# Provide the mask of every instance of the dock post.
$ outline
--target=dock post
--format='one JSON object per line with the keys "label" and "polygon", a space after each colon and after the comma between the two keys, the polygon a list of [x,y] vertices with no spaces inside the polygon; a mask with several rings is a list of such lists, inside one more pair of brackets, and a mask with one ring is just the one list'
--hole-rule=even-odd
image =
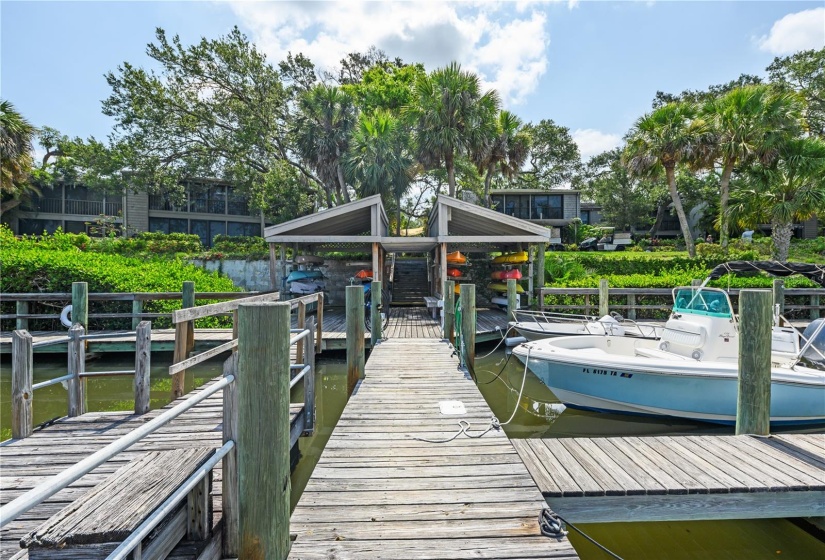
{"label": "dock post", "polygon": [[627,313],[627,317],[632,320],[636,320],[637,316],[636,307],[635,308],[636,303],[636,299],[635,294],[629,293],[627,296],[627,304],[628,308]]}
{"label": "dock post", "polygon": [[538,309],[543,309],[543,297],[541,291],[545,283],[545,255],[547,247],[545,243],[539,243],[537,246],[535,272],[536,279],[534,287],[536,300],[538,303]]}
{"label": "dock post", "polygon": [[516,287],[518,282],[514,279],[507,279],[507,317],[508,321],[516,321],[515,312],[517,308],[518,296]]}
{"label": "dock post", "polygon": [[139,316],[143,311],[143,300],[137,299],[132,299],[132,330],[137,330],[138,327],[142,320],[143,319]]}
{"label": "dock post", "polygon": [[136,329],[135,354],[135,374],[134,378],[135,414],[144,414],[149,412],[150,408],[150,381],[151,359],[151,322],[147,321],[141,321]]}
{"label": "dock post", "polygon": [[599,318],[609,314],[609,287],[607,279],[603,278],[599,280]]}
{"label": "dock post", "polygon": [[[173,363],[178,363],[187,359],[191,351],[194,347],[194,321],[181,321],[175,325],[175,343],[174,348]],[[185,369],[173,375],[172,380],[172,399],[180,398],[185,392],[187,372]],[[195,289],[194,282],[188,281],[184,281],[182,288],[182,308],[186,308],[193,307],[195,300]]]}
{"label": "dock post", "polygon": [[464,345],[464,359],[466,359],[466,366],[472,371],[474,367],[475,353],[476,325],[476,305],[475,284],[460,284],[460,294],[462,310],[461,335],[462,344]]}
{"label": "dock post", "polygon": [[12,438],[19,439],[28,437],[32,434],[33,428],[32,399],[33,395],[32,387],[33,381],[33,342],[32,335],[25,330],[15,330],[12,334],[12,416],[11,420]]}
{"label": "dock post", "polygon": [[317,296],[316,317],[317,324],[316,326],[315,349],[315,354],[320,354],[323,349],[322,343],[323,339],[323,319],[324,297],[323,292],[318,292]]}
{"label": "dock post", "polygon": [[820,317],[820,309],[821,311],[820,302],[820,297],[818,294],[810,295],[810,303],[811,307],[809,317],[812,321]]}
{"label": "dock post", "polygon": [[780,315],[784,315],[785,311],[785,288],[783,279],[774,279],[772,284],[773,294],[773,302],[774,306],[778,304],[779,306],[779,311]]}
{"label": "dock post", "polygon": [[307,342],[304,352],[304,364],[310,366],[310,370],[304,379],[305,420],[304,429],[304,434],[309,435],[314,431],[315,417],[315,320],[311,316],[307,321],[307,327],[309,334]]}
{"label": "dock post", "polygon": [[25,315],[29,313],[29,302],[25,301],[16,301],[16,315],[18,316],[16,319],[16,330],[28,330],[29,326],[29,322],[28,318],[21,318],[20,315]]}
{"label": "dock post", "polygon": [[239,305],[239,360],[236,380],[238,397],[238,437],[237,441],[239,526],[239,558],[262,558],[285,559],[289,551],[290,481],[289,391],[290,379],[290,323],[291,305],[284,301]]}
{"label": "dock post", "polygon": [[236,444],[234,449],[223,458],[222,469],[222,510],[223,520],[222,549],[224,558],[238,558],[239,541],[238,466],[238,381],[238,362],[239,356],[237,351],[232,353],[223,365],[223,377],[234,375],[236,380],[225,388],[223,392],[223,444],[233,440]]}
{"label": "dock post", "polygon": [[[195,306],[195,283],[192,281],[184,281],[182,287],[182,308],[190,308]],[[188,321],[189,327],[187,331],[186,346],[186,355],[184,359],[194,350],[194,321]]]}
{"label": "dock post", "polygon": [[364,291],[361,285],[347,286],[345,290],[346,298],[346,337],[347,359],[347,379],[348,395],[352,394],[357,383],[364,376],[365,360],[365,343],[364,338],[365,334],[364,317]]}
{"label": "dock post", "polygon": [[84,342],[81,338],[86,330],[79,324],[75,324],[69,329],[68,356],[68,374],[74,375],[72,379],[68,380],[68,416],[73,417],[85,414],[86,380],[80,377],[80,373],[85,372],[85,353]]}
{"label": "dock post", "polygon": [[72,282],[72,310],[71,317],[73,325],[81,324],[88,331],[88,284],[85,282]]}
{"label": "dock post", "polygon": [[443,338],[453,344],[455,343],[455,337],[454,333],[455,329],[455,281],[447,280],[444,284],[444,291],[443,296],[444,300],[444,313]]}
{"label": "dock post", "polygon": [[739,295],[740,334],[739,339],[738,395],[736,421],[736,434],[768,435],[770,431],[771,370],[772,292],[768,290],[742,289]]}
{"label": "dock post", "polygon": [[[297,329],[304,329],[306,325],[306,303],[302,300],[297,303]],[[305,339],[301,339],[296,344],[296,361],[300,360],[304,354]]]}
{"label": "dock post", "polygon": [[371,310],[370,325],[371,347],[375,347],[377,343],[382,337],[382,320],[380,312],[382,304],[382,281],[373,281],[371,284]]}

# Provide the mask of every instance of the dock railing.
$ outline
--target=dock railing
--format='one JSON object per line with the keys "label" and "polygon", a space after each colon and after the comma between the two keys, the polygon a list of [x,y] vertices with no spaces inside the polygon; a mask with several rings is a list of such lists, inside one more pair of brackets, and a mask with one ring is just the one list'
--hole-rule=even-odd
{"label": "dock railing", "polygon": [[[73,325],[70,329],[67,337],[34,343],[31,334],[25,330],[15,330],[12,334],[12,438],[19,439],[29,437],[33,430],[33,398],[35,390],[66,382],[68,390],[68,416],[72,417],[84,414],[86,407],[86,381],[89,377],[134,376],[135,414],[144,414],[150,410],[151,326],[150,321],[143,321],[137,326],[137,331],[103,335],[87,335],[82,325]],[[85,364],[85,342],[102,336],[109,338],[116,337],[135,337],[136,342],[135,361],[135,369],[87,372]],[[37,347],[68,343],[67,374],[33,384],[33,350]]]}
{"label": "dock railing", "polygon": [[[665,319],[672,308],[672,288],[620,288],[608,287],[606,292],[610,310],[619,312],[630,319]],[[553,288],[545,287],[540,289],[538,310],[589,315],[598,314],[600,307],[600,299],[604,297],[599,288]],[[813,320],[825,315],[825,306],[821,302],[825,301],[825,289],[817,288],[784,288],[783,300],[784,314],[790,318]],[[733,304],[737,305],[740,289],[727,289]]]}
{"label": "dock railing", "polygon": [[[291,388],[300,382],[305,383],[305,400],[313,410],[304,412],[311,431],[314,417],[314,346],[313,319],[305,329],[290,329],[291,302],[255,302],[241,305],[239,309],[239,339],[232,341],[238,348],[225,363],[223,378],[193,394],[172,408],[39,485],[0,508],[0,528],[5,526],[109,460],[219,391],[223,391],[223,444],[205,464],[198,469],[116,549],[108,556],[107,560],[126,559],[167,515],[193,491],[216,464],[222,460],[223,557],[247,557],[240,535],[248,537],[250,547],[261,545],[266,551],[275,551],[269,557],[285,559],[289,549],[289,454],[291,438],[277,420],[289,422],[289,397]],[[290,365],[290,346],[304,341],[304,363]],[[298,371],[297,375],[290,380],[290,371]],[[274,422],[261,422],[274,416]],[[238,475],[239,471],[246,473],[242,480]]]}

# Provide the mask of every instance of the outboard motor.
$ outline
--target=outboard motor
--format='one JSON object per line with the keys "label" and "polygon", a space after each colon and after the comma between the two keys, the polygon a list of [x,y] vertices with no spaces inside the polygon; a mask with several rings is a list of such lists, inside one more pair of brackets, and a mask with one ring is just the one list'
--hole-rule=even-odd
{"label": "outboard motor", "polygon": [[823,326],[825,319],[819,318],[813,321],[808,325],[803,334],[804,339],[800,344],[805,344],[804,340],[809,340],[813,337],[810,347],[803,353],[802,358],[816,368],[825,370],[825,341],[825,326]]}

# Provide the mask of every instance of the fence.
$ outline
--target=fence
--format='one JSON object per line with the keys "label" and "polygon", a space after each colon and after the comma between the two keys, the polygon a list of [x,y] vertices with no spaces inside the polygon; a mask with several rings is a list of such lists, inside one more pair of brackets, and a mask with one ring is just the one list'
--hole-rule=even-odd
{"label": "fence", "polygon": [[[314,366],[315,332],[312,318],[307,328],[291,329],[290,313],[299,301],[288,302],[247,302],[239,306],[237,328],[240,337],[232,341],[232,348],[239,348],[225,363],[223,377],[140,427],[51,478],[0,508],[0,528],[5,526],[126,449],[219,391],[223,391],[223,445],[145,520],[107,559],[112,560],[127,558],[166,516],[196,488],[218,462],[222,460],[223,557],[248,557],[253,551],[245,546],[262,547],[272,558],[285,558],[289,548],[289,456],[292,439],[278,422],[261,422],[275,414],[277,420],[289,422],[289,390],[302,381],[305,385],[305,420],[303,432],[311,431],[314,424]],[[19,355],[31,362],[31,336],[20,332],[17,345]],[[303,363],[290,364],[290,346],[303,342]],[[73,336],[77,351],[83,334]],[[207,352],[192,359],[204,361]],[[82,328],[72,329],[77,334]],[[291,379],[293,370],[298,374]]]}
{"label": "fence", "polygon": [[[602,294],[598,288],[545,288],[540,288],[539,310],[569,313],[582,313],[586,315],[592,315],[607,307],[612,311],[616,311],[631,319],[665,319],[672,308],[672,290],[667,288],[606,288]],[[781,288],[782,297],[777,299],[784,310],[782,314],[791,319],[812,320],[825,315],[825,289],[807,288]],[[728,292],[734,305],[737,305],[740,289],[729,289]]]}

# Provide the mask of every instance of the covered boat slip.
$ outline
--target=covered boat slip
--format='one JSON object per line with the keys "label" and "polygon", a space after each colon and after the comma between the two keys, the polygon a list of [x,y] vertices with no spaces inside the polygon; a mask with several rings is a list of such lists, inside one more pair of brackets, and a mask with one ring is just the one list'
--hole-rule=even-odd
{"label": "covered boat slip", "polygon": [[[530,250],[537,246],[544,247],[555,239],[554,230],[447,196],[438,195],[428,219],[426,236],[418,237],[392,236],[389,230],[389,222],[380,197],[376,195],[267,228],[263,234],[270,247],[271,261],[274,265],[278,256],[276,247],[280,247],[281,271],[271,270],[273,278],[287,277],[285,251],[288,246],[296,253],[312,254],[325,251],[371,253],[374,279],[380,281],[387,279],[386,254],[426,254],[432,264],[428,274],[431,296],[441,296],[445,280],[450,280],[447,271],[447,253],[455,251],[466,253],[483,253]],[[544,250],[535,251],[540,264],[534,268],[531,260],[528,264],[528,294],[532,294],[544,281],[543,267]]]}

